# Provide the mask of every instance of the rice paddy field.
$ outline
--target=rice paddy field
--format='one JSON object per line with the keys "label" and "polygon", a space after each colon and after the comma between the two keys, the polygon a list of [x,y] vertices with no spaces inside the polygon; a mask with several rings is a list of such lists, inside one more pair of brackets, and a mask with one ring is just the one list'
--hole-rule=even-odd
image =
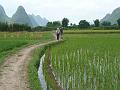
{"label": "rice paddy field", "polygon": [[5,57],[10,53],[12,53],[10,52],[14,50],[15,52],[17,48],[23,47],[23,46],[32,44],[36,43],[40,42],[38,43],[42,42],[46,42],[45,41],[53,38],[52,33],[48,32],[0,32],[0,64],[4,61],[3,57]]}
{"label": "rice paddy field", "polygon": [[53,70],[54,76],[55,74],[56,79],[61,87],[65,90],[108,90],[120,90],[120,35],[118,34],[65,34],[64,39],[66,40],[60,44],[55,45],[51,46],[50,51],[50,55],[51,65]]}

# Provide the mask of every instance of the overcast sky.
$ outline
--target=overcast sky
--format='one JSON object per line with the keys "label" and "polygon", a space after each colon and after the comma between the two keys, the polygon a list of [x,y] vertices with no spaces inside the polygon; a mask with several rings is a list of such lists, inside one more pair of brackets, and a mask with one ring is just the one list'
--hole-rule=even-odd
{"label": "overcast sky", "polygon": [[45,17],[49,20],[52,21],[56,20],[60,20],[64,17],[65,17],[69,18],[70,22],[74,23],[78,23],[81,20],[85,19],[91,22],[95,19],[97,18],[100,19],[106,15],[107,13],[111,13],[115,8],[120,7],[120,0],[0,0],[0,4],[4,7],[6,12],[9,17],[11,17],[16,10],[18,6],[22,5],[26,10],[28,14],[32,14],[32,13],[36,15],[41,15],[39,16]]}

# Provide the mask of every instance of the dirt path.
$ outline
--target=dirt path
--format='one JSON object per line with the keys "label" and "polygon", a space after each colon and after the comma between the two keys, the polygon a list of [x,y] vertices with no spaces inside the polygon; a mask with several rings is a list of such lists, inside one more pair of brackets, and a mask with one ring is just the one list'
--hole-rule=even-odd
{"label": "dirt path", "polygon": [[33,45],[25,48],[19,51],[17,51],[19,52],[11,56],[9,56],[6,60],[6,61],[0,68],[0,90],[29,90],[29,86],[27,76],[27,66],[30,60],[32,51],[33,50],[38,47],[41,46],[51,43],[55,42],[57,41],[50,41],[52,42],[45,43],[38,45]]}

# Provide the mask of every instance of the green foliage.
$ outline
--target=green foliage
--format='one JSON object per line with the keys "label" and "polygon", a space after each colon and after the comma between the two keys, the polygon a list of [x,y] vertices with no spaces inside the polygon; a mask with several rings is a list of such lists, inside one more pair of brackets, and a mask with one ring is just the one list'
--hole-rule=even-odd
{"label": "green foliage", "polygon": [[55,21],[53,22],[49,22],[47,23],[47,27],[56,27],[56,28],[61,26],[61,22],[59,21]]}
{"label": "green foliage", "polygon": [[120,17],[117,21],[119,28],[120,26]]}
{"label": "green foliage", "polygon": [[54,21],[53,24],[54,27],[60,27],[61,26],[61,22],[59,21]]}
{"label": "green foliage", "polygon": [[56,27],[45,27],[39,26],[31,29],[33,30],[31,31],[51,31],[56,30]]}
{"label": "green foliage", "polygon": [[63,18],[62,23],[62,27],[67,27],[69,23],[69,19],[65,18]]}
{"label": "green foliage", "polygon": [[81,20],[79,23],[79,28],[83,29],[91,27],[90,26],[89,22],[85,21],[87,20]]}
{"label": "green foliage", "polygon": [[31,27],[27,26],[27,25],[13,24],[4,23],[0,23],[0,31],[4,32],[8,32],[6,31],[10,32],[23,31],[31,31]]}
{"label": "green foliage", "polygon": [[105,21],[104,21],[100,24],[103,26],[111,26],[111,22]]}
{"label": "green foliage", "polygon": [[47,27],[52,27],[53,25],[53,23],[52,22],[48,22],[47,25]]}
{"label": "green foliage", "polygon": [[70,24],[71,28],[73,25],[71,22]]}
{"label": "green foliage", "polygon": [[95,27],[99,27],[100,23],[99,19],[96,19],[94,22]]}

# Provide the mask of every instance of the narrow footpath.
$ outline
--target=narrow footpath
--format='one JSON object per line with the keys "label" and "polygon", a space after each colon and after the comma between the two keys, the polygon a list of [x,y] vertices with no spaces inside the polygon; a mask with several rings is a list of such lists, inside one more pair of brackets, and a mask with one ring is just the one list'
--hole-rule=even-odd
{"label": "narrow footpath", "polygon": [[44,43],[37,45],[35,45],[29,46],[20,50],[15,54],[12,55],[7,58],[6,57],[6,61],[0,68],[0,90],[29,90],[28,78],[26,77],[28,77],[27,74],[27,67],[32,55],[31,55],[33,50],[41,46],[52,43],[57,42],[55,41],[49,41],[51,42]]}

